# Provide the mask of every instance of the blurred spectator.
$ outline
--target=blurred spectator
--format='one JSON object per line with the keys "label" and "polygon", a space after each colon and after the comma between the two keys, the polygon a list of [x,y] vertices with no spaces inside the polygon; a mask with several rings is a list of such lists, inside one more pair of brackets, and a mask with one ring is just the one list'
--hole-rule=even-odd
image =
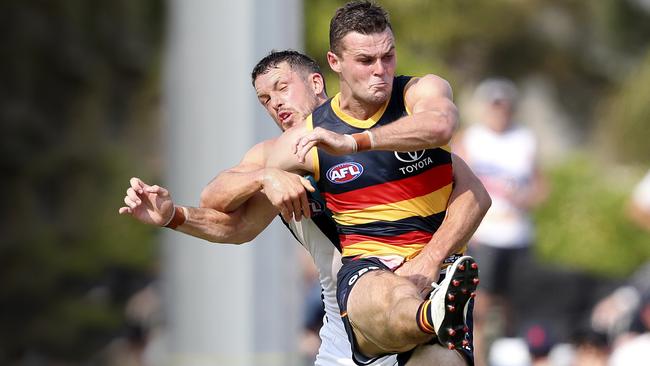
{"label": "blurred spectator", "polygon": [[[643,265],[620,287],[597,303],[592,312],[592,325],[595,330],[605,332],[614,348],[609,364],[612,366],[637,364],[643,360],[650,360],[650,260]],[[631,220],[646,230],[650,231],[650,170],[640,182],[639,182],[632,194],[627,213]]]}
{"label": "blurred spectator", "polygon": [[593,309],[591,319],[594,330],[602,332],[608,335],[611,342],[615,342],[620,337],[628,332],[643,330],[639,322],[637,315],[643,298],[650,296],[650,262],[647,262],[636,271],[625,284],[598,302]]}
{"label": "blurred spectator", "polygon": [[523,268],[529,257],[529,249],[533,242],[534,232],[529,211],[546,198],[547,191],[538,166],[538,152],[536,138],[531,130],[515,122],[513,118],[517,100],[517,89],[512,81],[501,78],[492,78],[482,82],[475,91],[474,96],[480,120],[470,126],[459,136],[455,145],[456,152],[464,159],[483,183],[492,199],[492,206],[473,237],[469,250],[479,263],[481,271],[481,283],[475,309],[475,334],[478,366],[485,364],[480,355],[488,346],[485,335],[486,315],[496,312],[503,325],[499,335],[512,336],[515,332],[512,304],[513,278],[518,276],[516,268]]}
{"label": "blurred spectator", "polygon": [[583,329],[575,335],[572,343],[574,348],[573,359],[571,366],[603,366],[607,365],[610,349],[606,337],[603,333],[589,329]]}
{"label": "blurred spectator", "polygon": [[635,314],[639,325],[639,329],[634,329],[623,337],[619,337],[616,343],[609,362],[609,366],[617,366],[647,364],[650,363],[650,295],[646,294],[642,299],[639,311]]}
{"label": "blurred spectator", "polygon": [[550,366],[551,364],[549,357],[550,352],[555,343],[554,338],[548,327],[538,324],[534,324],[525,331],[525,339],[532,362],[532,366]]}
{"label": "blurred spectator", "polygon": [[[621,286],[612,293],[597,303],[592,313],[592,325],[595,330],[606,332],[613,343],[620,337],[629,332],[643,332],[644,330],[639,314],[642,309],[642,300],[650,297],[650,260],[643,265]],[[631,220],[650,232],[650,171],[649,171],[637,185],[632,193],[627,213]]]}
{"label": "blurred spectator", "polygon": [[628,207],[628,216],[641,227],[649,231],[650,231],[650,169],[636,187],[632,195],[632,198]]}
{"label": "blurred spectator", "polygon": [[154,353],[151,347],[152,339],[159,338],[162,324],[161,301],[157,285],[154,281],[132,295],[127,302],[125,312],[126,320],[123,334],[110,342],[89,364],[100,366],[154,366],[159,365],[160,356]]}
{"label": "blurred spectator", "polygon": [[500,338],[491,345],[488,359],[490,366],[532,366],[532,360],[527,348],[526,342],[520,338]]}

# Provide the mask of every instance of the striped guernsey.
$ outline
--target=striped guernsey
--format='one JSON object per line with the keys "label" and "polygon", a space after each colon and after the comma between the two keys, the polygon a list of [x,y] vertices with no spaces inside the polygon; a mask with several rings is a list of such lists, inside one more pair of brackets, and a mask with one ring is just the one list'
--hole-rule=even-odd
{"label": "striped guernsey", "polygon": [[[333,156],[319,149],[313,155],[315,178],[336,223],[344,258],[380,257],[390,262],[393,258],[399,263],[404,258],[409,259],[416,255],[431,238],[443,221],[452,187],[453,176],[450,150],[446,147],[411,152],[369,151],[343,156]],[[370,128],[388,124],[408,114],[404,101],[404,91],[410,77],[400,76],[394,78],[392,94],[389,101],[372,117],[364,121],[355,119],[343,113],[339,107],[340,93],[313,112],[307,120],[308,128],[320,127],[342,134],[358,133]]]}

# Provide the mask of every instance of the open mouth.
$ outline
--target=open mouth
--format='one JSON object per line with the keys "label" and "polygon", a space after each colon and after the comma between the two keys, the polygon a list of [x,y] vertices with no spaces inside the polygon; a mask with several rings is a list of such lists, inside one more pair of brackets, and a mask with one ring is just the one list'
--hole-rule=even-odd
{"label": "open mouth", "polygon": [[278,113],[278,117],[281,123],[283,123],[289,119],[291,118],[292,114],[290,111],[282,111]]}

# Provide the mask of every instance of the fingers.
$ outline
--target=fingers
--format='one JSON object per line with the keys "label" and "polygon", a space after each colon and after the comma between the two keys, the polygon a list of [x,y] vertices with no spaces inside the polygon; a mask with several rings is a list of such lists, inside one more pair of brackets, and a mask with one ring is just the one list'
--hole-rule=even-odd
{"label": "fingers", "polygon": [[145,190],[149,193],[153,193],[157,194],[162,197],[168,197],[169,195],[169,191],[163,187],[156,185],[152,185],[154,186],[150,186]]}
{"label": "fingers", "polygon": [[285,222],[289,223],[290,222],[292,218],[292,214],[291,211],[287,205],[283,204],[278,207],[280,214]]}
{"label": "fingers", "polygon": [[[307,197],[306,192],[303,192],[300,196],[300,202],[302,209],[302,213],[303,213],[305,217],[311,217],[311,208],[309,204],[309,201]],[[305,178],[300,178],[303,179]]]}
{"label": "fingers", "polygon": [[144,191],[145,187],[147,187],[147,184],[145,183],[140,179],[136,177],[132,177],[130,180],[130,184],[133,189],[138,193],[142,194]]}
{"label": "fingers", "polygon": [[128,207],[120,207],[118,211],[118,213],[123,215],[124,214],[131,214],[133,211]]}
{"label": "fingers", "polygon": [[315,192],[315,189],[309,180],[303,177],[300,177],[300,179],[302,186],[310,192]]}
{"label": "fingers", "polygon": [[301,201],[300,197],[292,197],[292,199],[290,200],[292,208],[292,214],[296,221],[301,221],[302,217],[302,213],[303,213],[301,205]]}
{"label": "fingers", "polygon": [[132,210],[138,207],[139,203],[138,203],[132,199],[129,195],[128,195],[124,197],[124,203]]}
{"label": "fingers", "polygon": [[278,200],[273,204],[280,212],[284,220],[288,222],[294,219],[300,222],[303,216],[308,217],[311,215],[308,201],[305,191],[301,192],[295,192],[292,194],[287,194]]}
{"label": "fingers", "polygon": [[134,188],[131,187],[127,189],[126,193],[129,198],[138,205],[142,203],[142,202],[138,194]]}
{"label": "fingers", "polygon": [[311,149],[312,148],[317,145],[317,141],[313,140],[315,141],[310,141],[300,147],[296,153],[298,160],[300,163],[304,163],[307,155]]}

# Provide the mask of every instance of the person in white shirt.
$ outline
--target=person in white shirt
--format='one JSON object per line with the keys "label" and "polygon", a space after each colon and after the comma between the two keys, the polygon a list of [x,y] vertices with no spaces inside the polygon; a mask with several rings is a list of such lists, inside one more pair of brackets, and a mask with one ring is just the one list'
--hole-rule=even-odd
{"label": "person in white shirt", "polygon": [[[534,241],[534,230],[529,211],[546,198],[547,190],[538,165],[538,146],[534,133],[528,128],[515,122],[513,118],[517,100],[517,89],[512,81],[502,78],[489,78],[480,83],[474,94],[480,119],[462,132],[454,145],[454,151],[462,157],[483,183],[492,200],[492,205],[470,242],[469,252],[478,262],[481,269],[481,284],[475,310],[475,339],[477,354],[481,354],[483,327],[486,313],[493,309],[502,309],[501,317],[505,322],[505,335],[512,336],[513,324],[511,305],[511,297],[513,290],[512,280],[517,274],[513,269],[518,263],[528,261],[529,250]],[[477,366],[481,364],[477,358]]]}

